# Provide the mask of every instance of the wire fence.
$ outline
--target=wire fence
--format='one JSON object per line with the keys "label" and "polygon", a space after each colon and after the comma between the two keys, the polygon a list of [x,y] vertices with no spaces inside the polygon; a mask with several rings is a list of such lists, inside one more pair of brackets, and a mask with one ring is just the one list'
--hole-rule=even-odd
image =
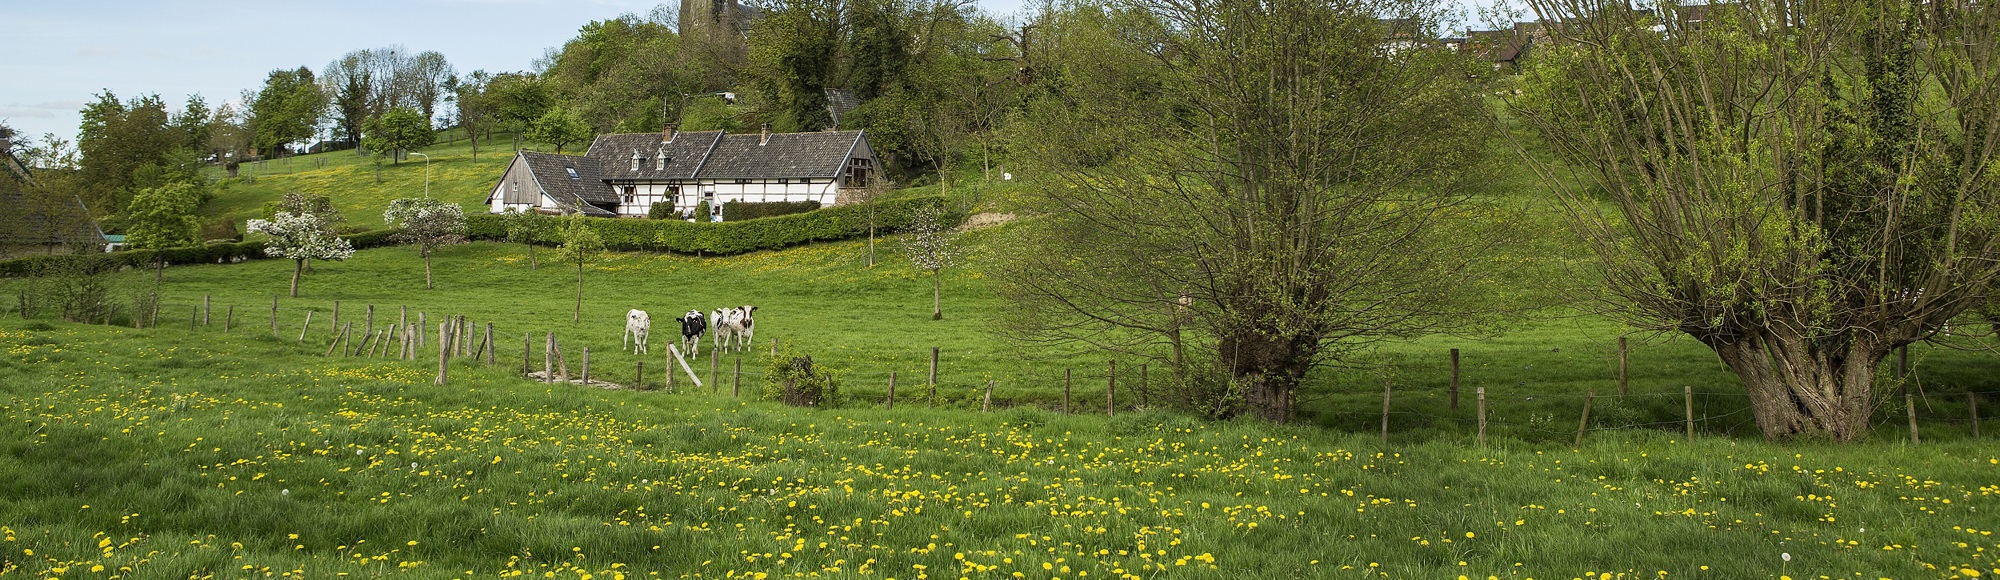
{"label": "wire fence", "polygon": [[[708,336],[686,350],[677,331],[651,339],[643,352],[622,343],[619,350],[590,352],[591,340],[561,336],[562,331],[509,328],[465,316],[369,305],[287,306],[276,296],[266,305],[217,304],[205,296],[197,301],[152,301],[84,321],[144,328],[186,328],[189,332],[260,333],[318,356],[435,365],[438,385],[449,384],[452,365],[512,368],[531,380],[611,389],[701,393],[747,399],[773,398],[772,360],[785,352],[782,338],[721,348]],[[1592,432],[1643,430],[1733,436],[1756,433],[1748,396],[1739,389],[1615,393],[1520,390],[1482,386],[1447,391],[1435,388],[1399,390],[1385,383],[1379,412],[1365,402],[1376,395],[1351,390],[1312,399],[1307,420],[1351,431],[1379,430],[1383,438],[1436,436],[1474,427],[1482,445],[1489,433],[1522,440],[1584,439]],[[967,380],[951,376],[939,348],[920,351],[929,362],[918,368],[885,368],[881,365],[836,370],[846,405],[976,408],[985,411],[1032,408],[1050,412],[1109,415],[1188,405],[1190,398],[1143,364],[1121,367],[1114,359],[1097,368],[1026,368],[1027,378]],[[1980,438],[1981,402],[2000,398],[2000,390],[1927,391],[1915,380],[1887,385],[1898,393],[1879,398],[1870,427],[1878,431],[1908,426],[1908,437]],[[5,312],[25,318],[54,313],[23,300]],[[1621,363],[1620,384],[1630,380]],[[1620,361],[1628,353],[1620,341]],[[1912,371],[1890,369],[1903,377]]]}

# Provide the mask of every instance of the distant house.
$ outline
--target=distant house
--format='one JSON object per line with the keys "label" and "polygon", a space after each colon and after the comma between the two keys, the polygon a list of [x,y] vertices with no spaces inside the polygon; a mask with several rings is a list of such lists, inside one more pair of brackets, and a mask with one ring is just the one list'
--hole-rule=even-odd
{"label": "distant house", "polygon": [[878,168],[863,131],[780,133],[728,134],[721,131],[678,132],[671,125],[661,132],[599,135],[583,156],[520,151],[486,198],[491,212],[522,211],[614,217],[646,217],[656,204],[669,204],[674,216],[692,218],[698,204],[709,201],[711,211],[719,214],[721,204],[732,202],[816,201],[825,206],[839,203],[843,192],[866,186]]}
{"label": "distant house", "polygon": [[829,113],[833,129],[838,130],[841,125],[843,117],[849,112],[859,107],[862,103],[861,99],[853,92],[845,89],[828,88],[825,92],[828,102],[827,108]]}
{"label": "distant house", "polygon": [[0,137],[0,206],[7,209],[0,212],[0,258],[37,254],[48,254],[98,251],[104,248],[105,237],[81,199],[72,194],[55,194],[35,188],[33,171],[12,154],[10,138]]}
{"label": "distant house", "polygon": [[1516,23],[1512,28],[1497,30],[1468,30],[1460,48],[1490,63],[1496,70],[1517,68],[1520,62],[1537,42],[1546,42],[1549,38],[1541,23]]}

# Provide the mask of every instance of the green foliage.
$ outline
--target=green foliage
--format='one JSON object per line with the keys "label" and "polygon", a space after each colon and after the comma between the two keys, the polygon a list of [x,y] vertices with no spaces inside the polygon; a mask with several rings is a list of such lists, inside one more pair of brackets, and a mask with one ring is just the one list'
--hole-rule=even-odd
{"label": "green foliage", "polygon": [[558,255],[562,261],[577,264],[581,267],[594,262],[601,258],[606,248],[604,237],[592,223],[593,219],[581,214],[570,214],[557,221],[556,232],[559,240]]}
{"label": "green foliage", "polygon": [[591,127],[626,132],[659,131],[668,117],[680,113],[673,101],[683,100],[681,95],[703,91],[690,69],[700,65],[682,53],[682,43],[667,12],[657,11],[647,16],[626,14],[614,19],[590,22],[553,57],[553,63],[543,75],[555,96]]}
{"label": "green foliage", "polygon": [[201,122],[171,115],[157,94],[144,95],[122,102],[108,90],[82,109],[77,145],[79,164],[73,177],[75,192],[93,211],[108,214],[123,212],[130,199],[139,189],[162,186],[174,182],[194,182],[200,158],[188,147],[190,124]]}
{"label": "green foliage", "polygon": [[419,149],[435,142],[436,134],[431,128],[429,120],[419,111],[406,107],[395,107],[365,123],[365,136],[362,142],[363,146],[379,155],[392,155],[396,152]]}
{"label": "green foliage", "polygon": [[570,109],[558,106],[547,111],[530,125],[526,134],[530,139],[555,146],[556,153],[561,153],[565,147],[590,140],[594,135],[592,128]]}
{"label": "green foliage", "polygon": [[747,126],[739,120],[739,114],[735,107],[718,98],[701,97],[691,100],[683,110],[679,118],[680,129],[684,131],[699,131],[720,130],[732,132],[739,132]]}
{"label": "green foliage", "polygon": [[841,13],[839,3],[832,0],[798,0],[769,11],[758,24],[758,33],[750,36],[750,54],[758,91],[771,110],[767,111],[772,126],[779,132],[819,131],[830,123],[825,90],[838,64]]}
{"label": "green foliage", "polygon": [[649,219],[661,220],[670,219],[679,219],[679,213],[674,211],[671,203],[655,203],[649,207],[647,215]]}
{"label": "green foliage", "polygon": [[300,67],[294,70],[279,69],[269,73],[264,86],[249,105],[250,122],[256,148],[269,154],[276,154],[278,148],[288,143],[309,139],[318,125],[326,100],[310,68]]}
{"label": "green foliage", "polygon": [[196,186],[185,182],[140,190],[126,210],[127,246],[136,249],[161,249],[196,245],[201,231],[201,221],[195,214],[203,200],[202,191]]}
{"label": "green foliage", "polygon": [[[57,263],[80,262],[91,264],[97,268],[116,269],[153,267],[158,259],[169,265],[226,264],[265,259],[265,241],[253,241],[213,243],[153,250],[136,250],[97,254],[33,256],[0,261],[0,278],[15,278],[32,275]],[[379,229],[339,236],[356,249],[377,248],[398,245],[392,238],[397,232],[391,229]]]}
{"label": "green foliage", "polygon": [[765,355],[768,369],[761,395],[764,400],[777,401],[790,406],[823,408],[837,406],[840,400],[840,371],[828,368],[825,364],[815,364],[812,357],[794,353],[790,348],[784,348],[775,356]]}
{"label": "green foliage", "polygon": [[816,201],[784,202],[751,202],[733,201],[722,205],[722,212],[724,221],[738,221],[809,212],[820,209],[820,203]]}
{"label": "green foliage", "polygon": [[[830,208],[809,212],[738,222],[688,222],[680,220],[585,219],[573,222],[598,233],[605,247],[616,250],[659,250],[685,254],[732,255],[761,250],[775,250],[809,243],[866,237],[868,233],[867,209],[857,205]],[[922,196],[882,201],[876,210],[881,231],[900,231],[909,225],[918,208],[944,206],[943,197]],[[490,240],[507,239],[506,217],[493,215],[468,216],[467,236],[473,239]]]}

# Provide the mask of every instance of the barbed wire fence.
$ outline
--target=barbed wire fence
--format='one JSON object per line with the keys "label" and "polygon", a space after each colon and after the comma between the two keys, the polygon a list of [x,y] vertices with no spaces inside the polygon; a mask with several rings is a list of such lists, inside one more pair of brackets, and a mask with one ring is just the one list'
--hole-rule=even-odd
{"label": "barbed wire fence", "polygon": [[[266,306],[218,304],[206,295],[197,300],[154,300],[89,321],[143,328],[185,327],[188,332],[261,333],[321,356],[437,365],[436,385],[450,385],[450,363],[494,367],[514,364],[510,332],[521,332],[520,376],[546,383],[760,399],[771,382],[771,358],[786,352],[782,337],[721,352],[707,336],[697,350],[680,353],[678,328],[654,339],[642,355],[621,347],[618,367],[592,366],[589,344],[605,337],[567,338],[555,326],[534,330],[507,329],[463,315],[413,311],[405,306],[380,313],[375,305],[287,305],[277,296]],[[1453,429],[1476,428],[1474,436],[1482,446],[1491,432],[1515,439],[1552,441],[1568,438],[1579,447],[1591,433],[1639,430],[1678,432],[1688,436],[1744,434],[1756,421],[1741,390],[1699,390],[1684,385],[1681,392],[1630,392],[1629,345],[1620,337],[1615,382],[1623,393],[1519,390],[1482,385],[1463,390],[1456,372],[1462,359],[1459,349],[1450,349],[1451,387],[1403,389],[1385,381],[1380,412],[1360,403],[1368,394],[1353,390],[1318,394],[1308,419],[1352,432],[1377,422],[1382,438],[1444,435]],[[941,348],[918,349],[918,368],[900,362],[836,369],[848,405],[995,410],[1033,408],[1048,412],[1107,415],[1170,407],[1185,401],[1168,381],[1156,381],[1146,363],[1121,368],[1115,359],[1090,369],[1035,367],[1010,379],[984,375],[970,381],[951,375]],[[1925,430],[1957,437],[1981,438],[1981,400],[2000,398],[2000,390],[1970,390],[1932,394],[1907,364],[1885,361],[1895,395],[1881,397],[1870,428],[1878,432],[1896,423],[1908,424],[1908,441],[1921,442]],[[50,313],[23,300],[0,312],[27,318]],[[1679,400],[1680,414],[1662,419],[1660,410]]]}

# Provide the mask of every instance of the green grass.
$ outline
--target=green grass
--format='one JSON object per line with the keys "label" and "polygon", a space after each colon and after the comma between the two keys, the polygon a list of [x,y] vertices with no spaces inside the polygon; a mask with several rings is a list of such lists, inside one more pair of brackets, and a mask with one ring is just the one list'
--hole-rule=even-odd
{"label": "green grass", "polygon": [[1305,577],[1482,578],[1626,577],[1946,577],[1968,567],[1996,574],[1992,511],[2000,508],[2000,455],[1983,443],[1772,446],[1726,438],[1685,439],[1657,431],[1609,432],[1578,451],[1516,442],[1483,449],[1444,440],[1384,443],[1332,430],[1199,421],[1154,411],[1103,418],[1020,409],[984,414],[965,410],[791,409],[716,395],[602,390],[524,382],[511,367],[455,363],[450,386],[431,386],[432,363],[329,358],[251,323],[233,330],[138,329],[0,320],[0,524],[0,571],[40,577],[329,577],[405,573],[436,578],[521,574],[569,578],[773,576],[899,578]]}
{"label": "green grass", "polygon": [[[245,220],[262,217],[264,203],[278,201],[285,193],[294,192],[328,196],[348,220],[348,224],[364,230],[383,226],[382,213],[391,199],[423,196],[426,182],[425,158],[411,154],[402,164],[381,163],[381,182],[376,181],[375,157],[356,154],[350,150],[269,160],[242,165],[239,177],[218,180],[214,199],[202,210],[210,216],[227,218],[239,224]],[[429,157],[429,186],[431,196],[477,210],[514,154],[507,136],[502,135],[481,142],[476,161],[468,140],[422,149]],[[213,177],[221,177],[220,172],[212,169]]]}

